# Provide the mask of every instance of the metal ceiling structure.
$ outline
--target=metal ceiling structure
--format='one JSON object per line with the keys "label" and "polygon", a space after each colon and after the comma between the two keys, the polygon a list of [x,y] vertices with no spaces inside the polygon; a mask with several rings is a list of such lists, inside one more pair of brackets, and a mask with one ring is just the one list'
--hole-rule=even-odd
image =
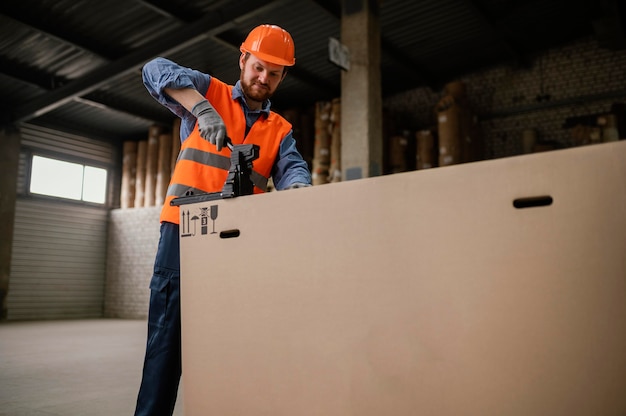
{"label": "metal ceiling structure", "polygon": [[[209,73],[229,83],[238,80],[239,46],[250,29],[261,23],[275,23],[287,29],[295,39],[297,62],[272,100],[276,109],[303,106],[340,96],[340,69],[328,60],[328,38],[340,39],[342,0],[329,0],[1,0],[0,5],[0,107],[2,123],[28,122],[90,135],[112,141],[145,138],[147,128],[154,123],[170,124],[174,116],[150,97],[142,84],[140,71],[143,64],[155,56],[165,56],[183,65]],[[497,65],[524,66],[537,52],[593,35],[607,48],[624,48],[624,4],[618,0],[419,0],[383,0],[378,2],[381,33],[381,66],[383,95],[387,95],[419,87],[428,87],[437,90],[446,82],[474,71]]]}

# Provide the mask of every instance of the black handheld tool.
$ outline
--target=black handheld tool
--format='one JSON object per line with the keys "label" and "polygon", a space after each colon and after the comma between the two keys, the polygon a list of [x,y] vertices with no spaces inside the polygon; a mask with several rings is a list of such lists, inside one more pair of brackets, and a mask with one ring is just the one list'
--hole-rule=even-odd
{"label": "black handheld tool", "polygon": [[231,150],[230,165],[228,175],[221,192],[185,195],[174,199],[169,204],[175,206],[199,202],[230,198],[252,194],[254,186],[251,178],[253,163],[259,156],[259,145],[247,144],[233,145],[231,139],[227,137],[225,141],[227,147]]}
{"label": "black handheld tool", "polygon": [[229,198],[239,196],[252,194],[254,185],[251,178],[253,163],[259,156],[259,146],[251,144],[232,145],[230,138],[226,137],[226,144],[231,151],[230,169],[228,175],[221,193],[223,198]]}

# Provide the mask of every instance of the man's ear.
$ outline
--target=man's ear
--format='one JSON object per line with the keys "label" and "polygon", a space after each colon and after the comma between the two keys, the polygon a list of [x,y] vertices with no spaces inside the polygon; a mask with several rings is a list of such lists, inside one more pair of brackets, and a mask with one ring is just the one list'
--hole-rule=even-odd
{"label": "man's ear", "polygon": [[240,54],[239,64],[240,70],[243,70],[245,63],[245,55],[246,55],[243,51],[241,55]]}

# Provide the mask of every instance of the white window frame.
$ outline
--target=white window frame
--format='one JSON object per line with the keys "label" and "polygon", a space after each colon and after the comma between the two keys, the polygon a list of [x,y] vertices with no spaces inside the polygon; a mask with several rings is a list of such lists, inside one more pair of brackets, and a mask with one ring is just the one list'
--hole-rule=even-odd
{"label": "white window frame", "polygon": [[[79,162],[45,154],[33,153],[30,157],[30,173],[27,186],[28,194],[52,198],[98,205],[103,206],[107,204],[108,184],[110,172],[107,168],[83,162]],[[90,193],[93,187],[97,188],[95,195]]]}

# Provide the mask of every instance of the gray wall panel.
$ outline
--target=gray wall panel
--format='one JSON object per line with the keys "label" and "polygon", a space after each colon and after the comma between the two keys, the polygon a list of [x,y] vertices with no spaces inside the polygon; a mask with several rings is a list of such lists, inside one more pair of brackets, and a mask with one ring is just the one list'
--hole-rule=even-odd
{"label": "gray wall panel", "polygon": [[11,272],[8,299],[8,320],[102,317],[106,253],[107,210],[100,208],[85,206],[79,206],[33,198],[22,198],[17,201]]}
{"label": "gray wall panel", "polygon": [[112,166],[114,152],[110,144],[36,126],[23,125],[21,130],[23,151],[20,158],[19,178],[13,241],[11,270],[7,303],[9,320],[19,320],[95,318],[103,316],[104,291],[106,268],[108,210],[106,206],[100,206],[61,199],[27,195],[30,152],[53,157],[60,157],[95,165]]}

